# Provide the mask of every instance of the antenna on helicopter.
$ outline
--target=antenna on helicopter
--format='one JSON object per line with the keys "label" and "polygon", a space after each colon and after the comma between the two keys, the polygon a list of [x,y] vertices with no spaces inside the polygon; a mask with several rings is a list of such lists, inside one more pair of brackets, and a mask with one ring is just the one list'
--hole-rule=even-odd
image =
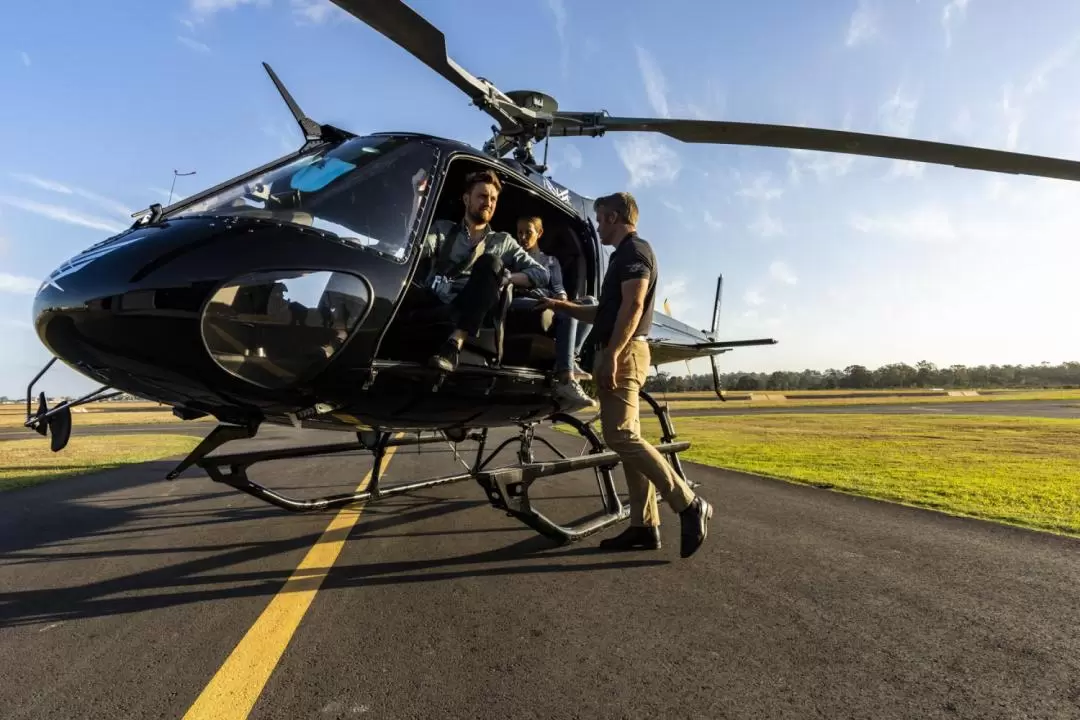
{"label": "antenna on helicopter", "polygon": [[180,176],[190,176],[196,174],[194,170],[189,172],[181,173],[174,169],[173,172],[173,178],[170,190],[169,196],[168,205],[172,205],[172,199],[174,192],[176,182],[176,178]]}
{"label": "antenna on helicopter", "polygon": [[300,127],[305,139],[305,148],[311,144],[321,142],[328,139],[335,140],[344,139],[355,136],[353,134],[335,127],[318,123],[304,113],[268,63],[262,62],[263,67],[267,72],[282,98]]}

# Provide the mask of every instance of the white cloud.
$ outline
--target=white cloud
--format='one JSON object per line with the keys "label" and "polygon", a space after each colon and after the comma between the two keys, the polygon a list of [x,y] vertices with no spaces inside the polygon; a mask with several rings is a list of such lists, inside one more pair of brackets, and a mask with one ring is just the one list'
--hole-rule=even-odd
{"label": "white cloud", "polygon": [[0,202],[33,213],[58,221],[113,233],[119,232],[125,228],[111,220],[83,214],[66,207],[40,203],[22,198],[9,196],[0,196]]}
{"label": "white cloud", "polygon": [[688,116],[694,119],[706,120],[713,119],[723,119],[726,113],[726,98],[722,89],[718,86],[716,81],[711,78],[706,81],[706,87],[700,101],[687,103],[685,109]]}
{"label": "white cloud", "polygon": [[866,42],[877,34],[877,20],[875,11],[871,6],[869,0],[858,0],[858,4],[850,20],[845,41],[846,46],[852,47]]}
{"label": "white cloud", "polygon": [[553,17],[555,30],[559,40],[560,50],[561,69],[564,76],[569,72],[569,47],[566,36],[567,14],[566,6],[562,0],[547,0],[547,5]]}
{"label": "white cloud", "polygon": [[336,5],[327,0],[289,0],[298,24],[312,24],[317,25],[325,22],[334,15],[341,13],[340,17],[348,17],[348,15]]}
{"label": "white cloud", "polygon": [[42,189],[67,195],[76,195],[84,198],[117,215],[126,219],[130,217],[133,211],[125,205],[115,200],[81,188],[67,185],[57,181],[24,173],[10,173],[11,177],[23,182]]}
{"label": "white cloud", "polygon": [[948,0],[943,9],[942,16],[942,24],[944,28],[945,36],[945,47],[950,48],[952,40],[952,25],[954,21],[958,23],[964,16],[969,0]]}
{"label": "white cloud", "polygon": [[746,304],[752,306],[759,306],[764,303],[764,299],[759,291],[751,289],[746,291],[744,294],[743,299]]}
{"label": "white cloud", "polygon": [[807,172],[812,173],[821,182],[845,176],[849,173],[857,158],[853,155],[806,150],[789,150],[788,167],[790,182],[794,185],[800,185],[803,173]]}
{"label": "white cloud", "polygon": [[671,310],[671,314],[684,322],[692,323],[688,317],[693,311],[696,304],[687,297],[687,292],[688,283],[684,277],[676,277],[660,284],[657,295],[660,300],[660,307],[663,308],[663,303],[667,303]]}
{"label": "white cloud", "polygon": [[0,327],[21,330],[32,330],[33,326],[30,322],[23,320],[19,320],[11,318],[0,318]]}
{"label": "white cloud", "polygon": [[975,129],[974,122],[970,111],[967,107],[963,107],[958,113],[951,124],[951,130],[961,138],[970,138]]}
{"label": "white cloud", "polygon": [[756,221],[748,225],[748,228],[755,233],[766,238],[785,234],[782,222],[778,219],[766,213]]}
{"label": "white cloud", "polygon": [[681,169],[681,163],[678,154],[665,145],[660,139],[649,135],[633,135],[625,139],[615,141],[615,147],[620,159],[630,175],[629,183],[631,187],[646,187],[652,185],[665,184],[674,181]]}
{"label": "white cloud", "polygon": [[704,222],[710,229],[718,231],[724,229],[724,223],[713,215],[709,210],[704,210]]}
{"label": "white cloud", "polygon": [[553,16],[556,32],[560,40],[565,42],[565,30],[567,22],[567,12],[563,0],[547,0],[547,5]]}
{"label": "white cloud", "polygon": [[192,11],[198,19],[203,19],[223,10],[233,10],[240,6],[250,4],[259,7],[269,6],[270,0],[190,0],[190,7]]}
{"label": "white cloud", "polygon": [[891,236],[895,238],[925,242],[951,242],[957,238],[957,232],[948,212],[942,208],[934,205],[927,205],[904,213],[869,216],[859,214],[853,215],[849,222],[852,228],[863,233]]}
{"label": "white cloud", "polygon": [[890,98],[883,103],[879,109],[879,119],[882,129],[885,134],[904,137],[910,133],[919,104],[918,99],[907,95],[901,85],[894,92]]}
{"label": "white cloud", "polygon": [[575,147],[571,145],[566,145],[563,149],[563,154],[564,162],[573,169],[580,169],[583,164],[583,158],[581,152]]}
{"label": "white cloud", "polygon": [[1006,83],[1002,90],[1002,108],[1005,124],[1005,144],[1007,150],[1016,150],[1019,143],[1019,132],[1026,115],[1025,103],[1030,98],[1048,85],[1048,79],[1052,74],[1069,65],[1073,58],[1080,50],[1080,34],[1069,42],[1055,50],[1038,65],[1028,78],[1022,89],[1018,93],[1014,89],[1012,83]]}
{"label": "white cloud", "polygon": [[20,54],[20,58],[24,66],[29,67],[31,66],[31,60],[29,55],[24,50]]}
{"label": "white cloud", "polygon": [[20,294],[33,294],[41,284],[41,281],[37,279],[0,272],[0,292]]}
{"label": "white cloud", "polygon": [[646,50],[639,46],[635,46],[639,68],[650,104],[654,112],[661,117],[667,118],[671,116],[667,99],[666,81],[653,57]]}
{"label": "white cloud", "polygon": [[890,169],[887,177],[892,178],[902,177],[917,178],[922,178],[925,168],[925,163],[916,161],[906,160],[893,160],[890,164]]}
{"label": "white cloud", "polygon": [[793,285],[797,283],[797,278],[795,274],[788,264],[782,261],[778,260],[771,263],[769,269],[769,274],[771,278],[781,283]]}
{"label": "white cloud", "polygon": [[771,184],[771,175],[767,172],[758,174],[750,184],[743,183],[740,188],[736,191],[736,195],[758,200],[765,201],[781,197],[783,193],[782,189]]}
{"label": "white cloud", "polygon": [[190,49],[196,52],[207,54],[211,52],[210,48],[206,44],[194,39],[184,36],[177,36],[177,40]]}
{"label": "white cloud", "polygon": [[1080,35],[1065,45],[1057,49],[1041,63],[1033,72],[1023,90],[1024,95],[1031,95],[1046,86],[1048,76],[1068,65],[1074,56],[1080,49]]}

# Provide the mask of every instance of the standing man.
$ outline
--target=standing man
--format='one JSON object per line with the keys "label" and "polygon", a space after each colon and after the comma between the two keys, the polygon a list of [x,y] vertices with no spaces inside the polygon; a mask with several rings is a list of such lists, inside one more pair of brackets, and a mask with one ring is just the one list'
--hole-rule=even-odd
{"label": "standing man", "polygon": [[544,299],[541,305],[593,324],[593,336],[596,347],[593,375],[597,385],[604,442],[621,458],[630,496],[631,524],[622,534],[599,543],[601,548],[617,550],[661,548],[656,490],[680,517],[682,558],[691,556],[705,540],[713,508],[705,499],[695,494],[654,447],[641,437],[638,394],[646,378],[651,356],[646,339],[651,326],[658,271],[651,245],[635,233],[639,209],[631,194],[621,192],[598,198],[594,203],[599,237],[603,244],[615,247],[606,272],[597,306],[584,306],[557,299]]}

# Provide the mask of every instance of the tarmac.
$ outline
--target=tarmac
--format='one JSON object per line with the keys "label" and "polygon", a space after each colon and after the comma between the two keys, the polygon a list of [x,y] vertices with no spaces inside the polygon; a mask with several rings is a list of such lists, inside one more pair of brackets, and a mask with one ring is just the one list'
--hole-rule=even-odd
{"label": "tarmac", "polygon": [[[696,556],[680,560],[677,517],[662,509],[664,548],[657,552],[603,553],[596,542],[622,527],[558,548],[491,506],[473,481],[386,499],[355,512],[292,515],[211,481],[198,468],[165,482],[173,459],[51,482],[0,494],[0,716],[7,718],[650,718],[1080,718],[1080,540],[953,516],[684,463],[716,510],[707,541]],[[252,480],[305,497],[354,489],[372,465],[367,455],[349,454],[253,466]],[[588,472],[537,483],[540,510],[563,522],[595,509],[593,474]],[[448,448],[400,448],[390,460],[382,486],[460,469]],[[272,427],[218,452],[342,440],[342,435]],[[580,440],[541,429],[554,445],[577,454]],[[513,445],[497,462],[513,462]]]}
{"label": "tarmac", "polygon": [[[943,414],[998,415],[1056,418],[1080,418],[1080,401],[1043,400],[1039,401],[1008,401],[908,404],[854,405],[769,407],[725,406],[719,400],[713,408],[691,409],[680,408],[680,401],[668,402],[672,417],[687,416],[701,417],[715,415],[836,413],[887,414]],[[77,414],[73,419],[73,435],[107,435],[125,433],[168,433],[205,436],[214,425],[206,422],[174,422],[80,426]],[[34,431],[20,427],[0,428],[0,441],[18,439],[42,439]],[[650,414],[646,407],[643,416]],[[663,395],[656,398],[663,403]]]}

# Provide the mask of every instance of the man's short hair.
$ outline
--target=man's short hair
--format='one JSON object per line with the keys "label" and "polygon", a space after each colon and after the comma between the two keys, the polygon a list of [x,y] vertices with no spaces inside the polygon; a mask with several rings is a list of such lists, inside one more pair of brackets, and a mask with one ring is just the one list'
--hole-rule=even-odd
{"label": "man's short hair", "polygon": [[493,170],[489,169],[485,169],[468,174],[465,179],[465,184],[464,191],[466,194],[470,193],[475,185],[484,183],[493,185],[496,189],[496,192],[501,194],[502,184]]}
{"label": "man's short hair", "polygon": [[616,214],[620,222],[632,226],[636,226],[638,218],[638,206],[633,196],[627,192],[618,192],[595,199],[594,204],[594,211],[598,212],[603,211],[612,212]]}

